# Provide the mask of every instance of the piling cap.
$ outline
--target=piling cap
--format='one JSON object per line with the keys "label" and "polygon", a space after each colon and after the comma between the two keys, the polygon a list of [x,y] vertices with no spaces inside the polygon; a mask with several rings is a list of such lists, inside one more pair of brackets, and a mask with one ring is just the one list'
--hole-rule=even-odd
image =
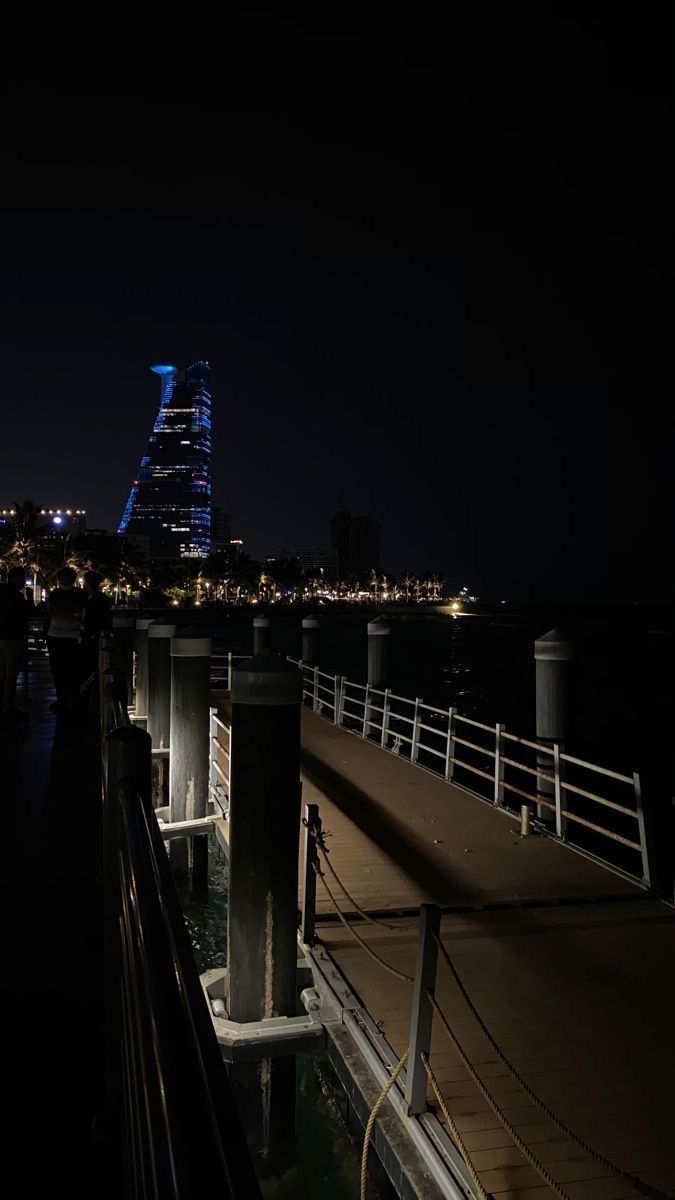
{"label": "piling cap", "polygon": [[266,652],[246,660],[233,670],[231,703],[260,706],[288,706],[300,704],[302,695],[302,676],[300,671],[280,654],[273,652]]}
{"label": "piling cap", "polygon": [[576,658],[576,644],[574,640],[556,629],[555,628],[534,641],[534,656],[536,661],[567,661]]}
{"label": "piling cap", "polygon": [[135,628],[136,624],[136,616],[129,614],[118,614],[114,613],[112,618],[113,628]]}
{"label": "piling cap", "polygon": [[368,623],[367,628],[367,632],[369,636],[376,635],[391,635],[391,626],[386,617],[378,617]]}
{"label": "piling cap", "polygon": [[302,619],[302,629],[318,629],[320,624],[319,619],[314,616],[307,616]]}
{"label": "piling cap", "polygon": [[156,621],[156,618],[150,617],[142,617],[136,619],[136,630],[142,630],[147,631],[151,625]]}
{"label": "piling cap", "polygon": [[211,653],[211,637],[205,637],[192,627],[187,627],[181,629],[171,642],[170,653],[172,657],[209,657]]}
{"label": "piling cap", "polygon": [[176,633],[176,625],[159,621],[154,621],[148,628],[148,638],[172,638]]}
{"label": "piling cap", "polygon": [[253,620],[254,627],[269,627],[271,624],[271,619],[266,616],[256,616]]}

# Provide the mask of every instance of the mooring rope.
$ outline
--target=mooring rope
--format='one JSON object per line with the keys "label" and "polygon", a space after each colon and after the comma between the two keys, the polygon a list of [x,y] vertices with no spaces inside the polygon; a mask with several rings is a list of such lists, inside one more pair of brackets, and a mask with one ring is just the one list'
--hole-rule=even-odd
{"label": "mooring rope", "polygon": [[493,1051],[525,1093],[554,1126],[558,1128],[573,1143],[583,1150],[585,1154],[607,1170],[630,1183],[632,1187],[655,1200],[670,1200],[667,1194],[655,1188],[635,1175],[621,1168],[592,1147],[570,1128],[537,1094],[523,1078],[501,1049],[488,1029],[472,1001],[444,944],[438,935],[434,934],[437,945],[457,987],[470,1012]]}
{"label": "mooring rope", "polygon": [[368,1150],[373,1127],[380,1109],[408,1058],[408,1050],[406,1050],[389,1077],[386,1084],[372,1108],[366,1127],[362,1151],[360,1183],[360,1200],[366,1200],[367,1168]]}
{"label": "mooring rope", "polygon": [[[524,1092],[556,1128],[608,1172],[624,1179],[636,1190],[654,1200],[672,1200],[671,1196],[621,1168],[594,1149],[572,1130],[548,1107],[525,1081],[495,1041],[474,1005],[439,935],[433,935],[462,997],[490,1046]],[[460,1044],[432,991],[428,991],[427,996],[447,1035],[466,1070],[520,1152],[559,1200],[569,1200],[569,1196],[521,1138],[489,1091]],[[403,973],[380,957],[360,936],[342,912],[321,868],[317,853],[312,858],[312,866],[320,879],[341,922],[369,957],[390,974],[410,984],[414,984],[414,978]],[[426,1055],[422,1053],[421,1058],[433,1090],[445,1119],[479,1194],[479,1200],[489,1200],[455,1123],[447,1107]],[[358,913],[369,923],[397,931],[407,929],[411,925],[392,925],[371,917],[354,901],[330,863],[325,845],[325,835],[320,826],[313,829],[316,845],[339,887]],[[362,1159],[360,1200],[365,1200],[368,1143],[374,1122],[380,1107],[408,1057],[406,1050],[373,1109],[366,1130]]]}
{"label": "mooring rope", "polygon": [[395,931],[417,929],[417,922],[412,922],[393,924],[373,916],[361,907],[347,889],[335,870],[329,858],[329,851],[325,844],[326,833],[320,826],[313,829],[316,845],[335,881],[352,907],[367,923]]}
{"label": "mooring rope", "polygon": [[479,1200],[491,1200],[489,1195],[481,1182],[459,1130],[447,1107],[436,1078],[426,1055],[422,1051],[421,1058],[431,1085],[450,1132],[460,1152],[478,1193]]}

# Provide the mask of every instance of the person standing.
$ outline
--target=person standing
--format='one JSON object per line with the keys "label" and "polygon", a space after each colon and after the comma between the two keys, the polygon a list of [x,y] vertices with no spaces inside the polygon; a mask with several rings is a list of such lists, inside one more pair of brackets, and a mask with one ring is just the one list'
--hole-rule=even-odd
{"label": "person standing", "polygon": [[98,638],[100,631],[112,629],[112,600],[101,591],[102,576],[93,569],[84,573],[84,586],[86,597],[84,612],[82,644],[82,663],[81,682],[79,687],[80,697],[84,702],[91,691],[96,677],[98,653]]}
{"label": "person standing", "polygon": [[72,568],[62,567],[57,574],[57,588],[50,593],[47,603],[44,627],[57,700],[50,706],[51,711],[61,714],[72,712],[77,705],[80,661],[80,648],[86,596],[82,589],[75,587],[76,573]]}
{"label": "person standing", "polygon": [[23,567],[14,567],[9,570],[6,584],[0,584],[0,711],[3,717],[9,719],[27,719],[30,714],[15,707],[16,688],[18,675],[24,668],[26,649],[27,624],[31,606],[24,593],[26,577]]}

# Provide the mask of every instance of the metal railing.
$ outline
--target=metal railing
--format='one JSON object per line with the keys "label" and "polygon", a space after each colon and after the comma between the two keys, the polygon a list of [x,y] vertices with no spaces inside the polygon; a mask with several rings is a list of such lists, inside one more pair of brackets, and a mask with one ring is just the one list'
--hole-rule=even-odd
{"label": "metal railing", "polygon": [[[209,791],[210,797],[218,807],[224,817],[228,817],[229,811],[231,749],[231,726],[227,725],[218,715],[216,707],[211,707],[210,712],[209,758],[210,763],[209,780]],[[225,760],[226,767],[219,760],[219,755]]]}
{"label": "metal railing", "polygon": [[507,731],[502,723],[491,725],[461,715],[454,706],[441,710],[422,701],[332,675],[291,658],[303,671],[303,703],[335,724],[488,801],[504,812],[515,815],[524,804],[538,812],[541,830],[619,870],[646,886],[651,886],[650,860],[639,771],[626,775],[566,753],[560,746],[533,741]]}
{"label": "metal railing", "polygon": [[251,657],[251,654],[233,654],[229,652],[226,654],[211,654],[211,682],[214,684],[221,684],[225,686],[227,690],[231,690],[232,686],[232,674],[234,665],[238,662]]}
{"label": "metal railing", "polygon": [[140,1200],[183,1200],[208,1193],[233,1200],[259,1199],[260,1193],[197,972],[163,840],[151,802],[151,756],[149,735],[129,724],[124,673],[111,668],[110,644],[101,639],[101,719],[103,763],[104,884],[106,933],[106,1070],[109,1114],[119,1136],[123,1195]]}

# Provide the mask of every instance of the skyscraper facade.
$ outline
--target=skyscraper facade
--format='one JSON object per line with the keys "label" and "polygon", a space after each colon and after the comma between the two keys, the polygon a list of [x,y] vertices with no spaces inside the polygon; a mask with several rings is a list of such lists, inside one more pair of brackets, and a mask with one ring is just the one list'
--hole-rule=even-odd
{"label": "skyscraper facade", "polygon": [[372,569],[377,569],[380,564],[380,526],[369,517],[361,515],[353,516],[351,512],[343,509],[336,513],[331,522],[331,546],[338,556],[338,566],[340,575],[364,575]]}
{"label": "skyscraper facade", "polygon": [[205,558],[211,550],[211,492],[210,469],[211,447],[211,413],[210,368],[207,362],[200,361],[182,370],[168,365],[153,366],[151,370],[160,377],[161,389],[159,411],[119,526],[118,533],[148,538],[151,558]]}

